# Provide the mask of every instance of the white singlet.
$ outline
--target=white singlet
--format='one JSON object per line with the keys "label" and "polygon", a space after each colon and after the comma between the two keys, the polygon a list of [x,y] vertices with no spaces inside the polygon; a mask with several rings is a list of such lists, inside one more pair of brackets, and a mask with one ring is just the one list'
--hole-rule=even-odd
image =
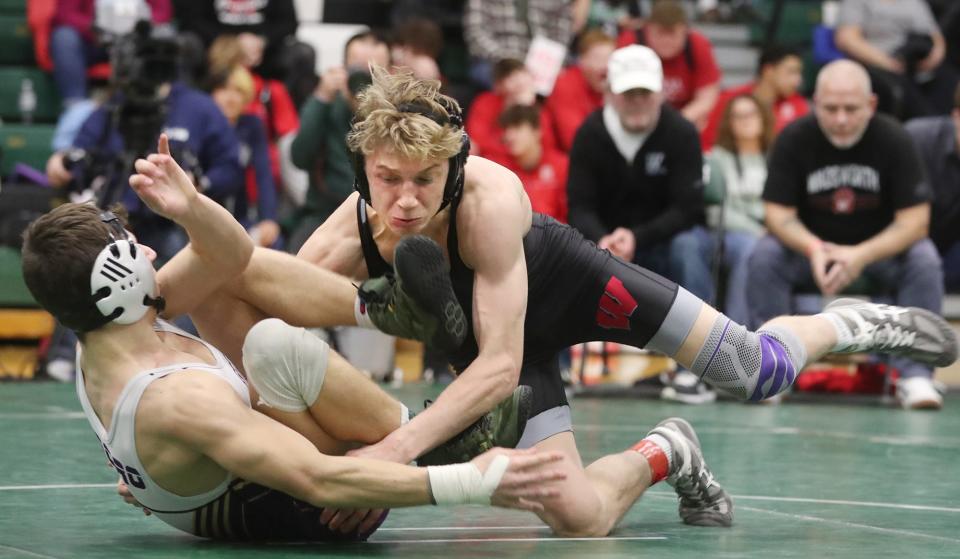
{"label": "white singlet", "polygon": [[155,330],[182,336],[200,342],[214,357],[216,364],[212,365],[203,362],[183,363],[142,371],[127,383],[115,404],[109,430],[105,429],[89,402],[85,389],[83,372],[80,367],[80,354],[77,355],[76,378],[77,393],[85,414],[113,466],[124,480],[133,496],[144,506],[170,525],[187,532],[194,533],[194,511],[215,500],[226,492],[234,476],[228,473],[223,482],[213,489],[198,495],[182,496],[168,491],[152,480],[138,457],[135,436],[135,417],[140,398],[150,383],[171,373],[187,369],[205,371],[227,381],[249,407],[250,403],[246,382],[227,357],[210,344],[162,320],[157,320],[154,325]]}

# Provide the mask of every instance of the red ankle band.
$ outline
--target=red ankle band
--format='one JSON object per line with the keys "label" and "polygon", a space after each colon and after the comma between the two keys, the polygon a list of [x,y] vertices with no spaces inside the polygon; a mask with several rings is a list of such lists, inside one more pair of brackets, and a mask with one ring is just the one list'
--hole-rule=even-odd
{"label": "red ankle band", "polygon": [[668,458],[662,449],[656,444],[645,439],[642,439],[630,449],[636,451],[643,455],[647,460],[651,470],[651,485],[663,480],[667,477],[669,470],[669,462]]}

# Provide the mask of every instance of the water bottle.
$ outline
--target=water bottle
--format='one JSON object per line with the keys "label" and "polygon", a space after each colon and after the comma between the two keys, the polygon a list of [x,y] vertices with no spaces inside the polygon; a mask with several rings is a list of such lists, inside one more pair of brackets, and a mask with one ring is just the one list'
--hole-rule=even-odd
{"label": "water bottle", "polygon": [[32,80],[28,78],[24,78],[21,83],[20,91],[18,99],[18,107],[21,117],[21,121],[25,124],[31,124],[33,115],[37,104],[37,99]]}

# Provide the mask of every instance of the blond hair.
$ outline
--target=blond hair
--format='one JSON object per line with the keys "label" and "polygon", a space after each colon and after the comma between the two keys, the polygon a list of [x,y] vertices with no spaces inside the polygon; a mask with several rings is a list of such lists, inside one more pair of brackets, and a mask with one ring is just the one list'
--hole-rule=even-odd
{"label": "blond hair", "polygon": [[463,132],[456,123],[439,124],[427,116],[414,112],[401,111],[398,107],[405,105],[413,105],[448,120],[454,115],[458,121],[460,108],[456,101],[440,93],[440,81],[416,79],[410,71],[400,71],[393,75],[380,66],[371,66],[372,84],[359,94],[353,127],[347,138],[348,147],[353,151],[367,156],[379,149],[387,149],[403,158],[421,161],[451,158],[460,152]]}
{"label": "blond hair", "polygon": [[227,78],[225,86],[237,89],[244,96],[244,106],[248,105],[254,99],[255,93],[255,84],[251,73],[246,68],[241,65],[236,65],[230,72]]}

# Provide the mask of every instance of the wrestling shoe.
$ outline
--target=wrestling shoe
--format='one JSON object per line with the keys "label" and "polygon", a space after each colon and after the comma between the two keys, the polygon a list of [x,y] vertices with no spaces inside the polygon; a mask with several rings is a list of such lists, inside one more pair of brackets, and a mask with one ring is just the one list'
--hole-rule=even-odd
{"label": "wrestling shoe", "polygon": [[958,354],[958,342],[956,333],[942,317],[926,309],[878,304],[851,298],[840,298],[825,307],[823,312],[839,318],[837,326],[845,327],[849,333],[850,343],[832,351],[839,353],[876,352],[901,356],[938,367],[946,367],[956,361]]}
{"label": "wrestling shoe", "polygon": [[728,527],[733,523],[733,500],[716,480],[703,459],[700,442],[691,425],[683,418],[669,418],[662,421],[649,432],[647,436],[657,434],[668,440],[672,447],[671,470],[666,480],[675,490],[679,498],[679,514],[684,523],[697,526]]}
{"label": "wrestling shoe", "polygon": [[394,253],[395,274],[367,280],[359,286],[359,296],[366,308],[367,315],[378,329],[391,335],[423,341],[432,347],[445,351],[457,350],[464,341],[467,331],[467,318],[455,295],[444,255],[438,244],[425,236],[413,236],[402,239],[398,244]]}
{"label": "wrestling shoe", "polygon": [[[532,390],[529,386],[521,385],[516,388],[511,395],[486,414],[448,441],[417,458],[417,465],[422,466],[443,465],[467,462],[478,455],[495,447],[514,448],[519,442],[524,430],[532,408]],[[426,401],[425,408],[431,403]]]}

